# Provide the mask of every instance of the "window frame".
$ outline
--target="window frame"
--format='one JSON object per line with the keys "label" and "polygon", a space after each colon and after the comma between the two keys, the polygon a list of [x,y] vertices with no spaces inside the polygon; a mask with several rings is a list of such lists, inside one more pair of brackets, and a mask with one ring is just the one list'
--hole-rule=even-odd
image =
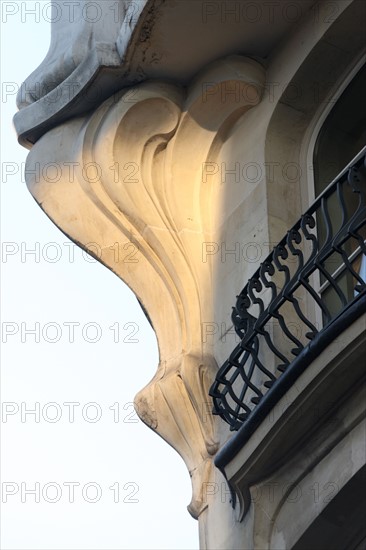
{"label": "window frame", "polygon": [[[301,146],[300,155],[300,164],[303,168],[300,182],[302,211],[306,211],[317,198],[315,189],[314,168],[313,162],[317,140],[324,125],[330,113],[345,90],[364,65],[366,64],[366,55],[364,54],[353,66],[350,70],[343,74],[341,78],[335,83],[331,90],[316,111],[304,135]],[[312,283],[316,291],[321,295],[330,284],[326,282],[321,285],[320,278],[320,273],[314,273]],[[320,311],[316,310],[313,313],[314,323],[318,330],[322,329],[324,324]],[[357,257],[361,251],[358,247],[352,254],[353,258]],[[343,264],[335,270],[335,273],[342,271]],[[334,180],[327,185],[327,189],[333,182]],[[355,160],[351,159],[349,165]],[[319,197],[325,190],[318,195]],[[356,156],[360,155],[359,151]]]}

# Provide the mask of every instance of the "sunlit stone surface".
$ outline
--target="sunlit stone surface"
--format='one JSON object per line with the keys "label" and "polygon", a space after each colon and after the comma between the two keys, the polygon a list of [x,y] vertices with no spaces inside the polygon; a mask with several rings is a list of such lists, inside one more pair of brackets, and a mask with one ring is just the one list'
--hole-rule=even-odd
{"label": "sunlit stone surface", "polygon": [[[55,18],[49,52],[37,70],[28,77],[19,94],[15,122],[21,143],[30,148],[26,169],[27,187],[49,217],[75,242],[86,249],[89,242],[99,243],[104,263],[132,288],[148,314],[158,338],[160,359],[154,379],[135,397],[136,411],[144,422],[174,447],[183,458],[192,479],[192,500],[187,509],[199,522],[201,548],[226,549],[304,548],[317,538],[327,524],[327,504],[338,494],[347,495],[352,483],[359,483],[365,464],[361,389],[347,389],[352,395],[339,410],[325,409],[321,421],[309,412],[310,421],[290,424],[291,415],[299,415],[300,403],[338,402],[340,384],[326,384],[327,376],[342,380],[341,364],[356,365],[362,351],[365,323],[362,317],[344,332],[344,346],[334,345],[314,362],[275,410],[275,419],[266,419],[221,471],[214,464],[214,456],[234,436],[226,423],[212,413],[212,401],[207,393],[218,369],[237,343],[230,316],[235,297],[255,270],[313,199],[311,162],[316,136],[335,92],[334,83],[344,88],[360,65],[363,35],[352,32],[355,24],[363,18],[364,2],[347,0],[335,3],[309,1],[272,3],[254,1],[250,12],[245,2],[149,0],[119,1],[80,2],[70,11],[70,2],[53,1]],[[356,516],[342,540],[350,548],[361,548],[363,533]],[[116,262],[115,242],[124,250],[133,244],[137,261]],[[52,184],[40,167],[52,162],[60,166],[62,177]],[[342,499],[337,499],[330,513],[333,519],[342,516]],[[336,549],[337,530],[331,529],[325,543]],[[326,414],[334,419],[332,431],[324,420]],[[314,87],[320,84],[322,99],[314,95]],[[316,501],[311,492],[314,487],[320,492]],[[288,169],[298,167],[295,177]]]}

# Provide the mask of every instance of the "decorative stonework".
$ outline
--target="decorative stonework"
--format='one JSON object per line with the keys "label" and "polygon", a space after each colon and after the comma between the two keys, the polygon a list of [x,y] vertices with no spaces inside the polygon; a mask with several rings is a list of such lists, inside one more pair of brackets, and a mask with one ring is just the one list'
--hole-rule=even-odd
{"label": "decorative stonework", "polygon": [[[208,395],[208,390],[217,369],[211,346],[202,342],[201,323],[214,318],[212,285],[215,275],[212,264],[202,261],[202,242],[214,240],[215,232],[215,217],[214,190],[202,177],[204,163],[217,161],[222,144],[236,121],[248,110],[260,101],[265,71],[256,61],[236,56],[215,63],[198,76],[188,89],[161,82],[147,82],[114,95],[90,115],[72,120],[50,131],[35,144],[28,158],[26,171],[28,188],[47,214],[72,240],[87,249],[89,243],[97,243],[102,253],[101,260],[132,288],[151,318],[159,342],[160,362],[155,378],[136,396],[136,408],[141,419],[175,448],[184,459],[192,477],[193,495],[189,511],[196,518],[207,505],[202,496],[202,482],[210,476],[211,458],[217,450],[219,443]],[[41,170],[38,178],[34,169],[38,162],[41,167],[52,162],[65,167],[58,182],[49,183]],[[137,253],[133,261],[116,261],[115,242],[122,249],[132,245]],[[70,165],[76,169],[70,179]]]}
{"label": "decorative stonework", "polygon": [[33,143],[46,131],[65,120],[65,111],[69,118],[78,115],[98,106],[101,102],[128,82],[128,67],[125,61],[133,33],[138,34],[145,18],[152,6],[156,9],[159,3],[154,0],[105,0],[98,2],[70,2],[66,0],[52,0],[44,9],[44,15],[52,20],[52,28],[50,48],[44,60],[25,80],[18,93],[17,104],[21,112],[16,114],[14,120],[22,144],[28,146]]}

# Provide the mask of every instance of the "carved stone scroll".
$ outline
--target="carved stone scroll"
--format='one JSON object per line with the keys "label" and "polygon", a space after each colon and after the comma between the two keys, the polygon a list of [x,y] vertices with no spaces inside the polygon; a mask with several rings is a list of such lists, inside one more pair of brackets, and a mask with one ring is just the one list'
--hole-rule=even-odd
{"label": "carved stone scroll", "polygon": [[[136,409],[141,419],[175,448],[183,458],[192,477],[193,496],[188,511],[197,518],[207,505],[202,494],[202,483],[210,477],[211,459],[218,449],[219,442],[215,421],[211,414],[208,390],[217,368],[211,345],[202,341],[201,328],[203,320],[214,320],[212,285],[215,277],[213,264],[202,261],[202,242],[214,240],[216,230],[212,214],[215,208],[212,184],[206,182],[202,176],[204,163],[218,161],[222,144],[237,120],[260,101],[264,79],[264,70],[256,61],[236,55],[212,64],[186,88],[163,82],[146,82],[113,95],[91,114],[76,118],[51,130],[36,143],[29,154],[26,170],[28,188],[47,215],[74,241],[87,250],[91,243],[97,243],[102,253],[99,259],[122,279],[135,293],[150,317],[158,338],[160,361],[155,377],[135,398]],[[47,181],[41,169],[37,174],[36,168],[52,162],[62,167],[62,177],[56,182]],[[132,261],[117,261],[115,242],[121,251],[132,245],[137,252]]]}

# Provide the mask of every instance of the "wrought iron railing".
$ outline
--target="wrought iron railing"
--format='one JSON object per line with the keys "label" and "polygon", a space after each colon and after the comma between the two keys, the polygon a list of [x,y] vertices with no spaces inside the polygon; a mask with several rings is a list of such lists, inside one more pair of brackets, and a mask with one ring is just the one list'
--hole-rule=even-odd
{"label": "wrought iron railing", "polygon": [[354,303],[361,300],[366,307],[366,204],[366,157],[364,149],[344,171],[332,182],[263,262],[238,296],[232,315],[235,330],[241,340],[219,371],[210,390],[214,403],[214,412],[230,424],[232,430],[237,430],[249,419],[260,402],[271,393],[281,395],[274,390],[281,384],[281,376],[285,379],[290,377],[283,375],[306,350],[312,340],[321,338],[326,329],[347,312]]}

